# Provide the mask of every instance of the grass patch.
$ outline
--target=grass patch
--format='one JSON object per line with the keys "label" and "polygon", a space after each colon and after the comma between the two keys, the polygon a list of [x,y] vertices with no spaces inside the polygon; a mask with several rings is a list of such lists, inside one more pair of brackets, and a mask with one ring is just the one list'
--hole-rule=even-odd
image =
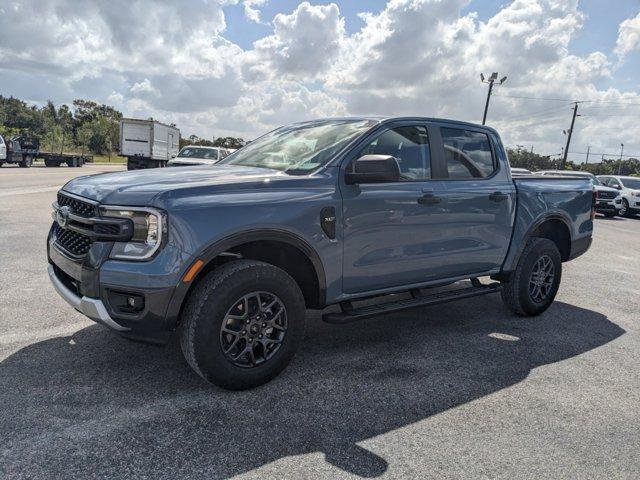
{"label": "grass patch", "polygon": [[108,155],[93,155],[93,163],[96,164],[110,163],[115,164],[125,164],[128,158],[117,155],[112,155],[110,159]]}

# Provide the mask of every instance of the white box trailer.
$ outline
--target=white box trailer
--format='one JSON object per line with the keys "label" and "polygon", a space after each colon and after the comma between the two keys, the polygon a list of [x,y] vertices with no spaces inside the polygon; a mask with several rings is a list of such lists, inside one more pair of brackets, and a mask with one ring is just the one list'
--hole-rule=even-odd
{"label": "white box trailer", "polygon": [[176,156],[179,152],[180,130],[174,126],[165,124],[154,120],[147,120],[123,118],[120,123],[120,137],[121,155],[126,156],[128,170],[159,167],[164,167],[170,159]]}

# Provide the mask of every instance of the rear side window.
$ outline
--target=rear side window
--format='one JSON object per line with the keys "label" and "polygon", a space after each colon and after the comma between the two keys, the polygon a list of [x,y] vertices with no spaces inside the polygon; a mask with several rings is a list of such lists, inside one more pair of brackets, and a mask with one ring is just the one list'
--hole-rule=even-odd
{"label": "rear side window", "polygon": [[428,136],[426,126],[401,126],[384,131],[364,148],[360,155],[373,154],[389,155],[395,157],[400,168],[401,181],[418,181],[431,179],[431,163]]}
{"label": "rear side window", "polygon": [[484,133],[461,129],[442,127],[441,131],[444,147],[444,156],[447,168],[449,178],[454,179],[461,179],[484,178],[492,175],[496,168],[488,136]]}

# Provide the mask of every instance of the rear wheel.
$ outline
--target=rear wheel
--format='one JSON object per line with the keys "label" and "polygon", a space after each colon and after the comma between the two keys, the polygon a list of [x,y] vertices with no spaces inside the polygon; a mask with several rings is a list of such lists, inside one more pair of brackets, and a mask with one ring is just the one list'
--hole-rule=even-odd
{"label": "rear wheel", "polygon": [[209,273],[196,287],[187,300],[181,320],[181,346],[187,362],[203,378],[221,387],[236,390],[251,388],[266,383],[279,374],[289,363],[298,347],[304,333],[305,311],[304,298],[296,282],[284,271],[267,263],[248,260],[237,260],[226,264]]}
{"label": "rear wheel", "polygon": [[562,265],[560,253],[555,243],[548,239],[535,237],[529,240],[509,281],[503,283],[501,293],[504,304],[515,313],[522,316],[533,316],[541,314],[551,305],[558,291],[562,272]]}

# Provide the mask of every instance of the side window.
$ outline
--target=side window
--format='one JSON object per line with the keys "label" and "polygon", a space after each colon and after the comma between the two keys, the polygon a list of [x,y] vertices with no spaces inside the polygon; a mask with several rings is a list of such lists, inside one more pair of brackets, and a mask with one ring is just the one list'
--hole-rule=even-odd
{"label": "side window", "polygon": [[442,127],[441,131],[444,147],[444,156],[448,172],[448,177],[452,179],[460,179],[485,178],[491,175],[496,169],[488,136],[484,133],[454,128]]}
{"label": "side window", "polygon": [[401,174],[401,181],[418,181],[431,179],[431,160],[427,130],[425,126],[401,126],[383,132],[364,148],[359,155],[375,154],[390,155],[397,159]]}

